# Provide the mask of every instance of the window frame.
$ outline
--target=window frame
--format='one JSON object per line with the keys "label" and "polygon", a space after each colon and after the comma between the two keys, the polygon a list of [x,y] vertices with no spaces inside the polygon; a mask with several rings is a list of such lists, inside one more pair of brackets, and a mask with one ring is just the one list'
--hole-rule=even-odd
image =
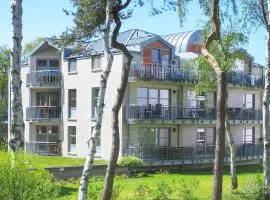
{"label": "window frame", "polygon": [[[77,90],[75,89],[68,89],[68,119],[77,119]],[[72,116],[72,113],[71,108],[76,108],[74,109],[75,111],[75,116]],[[74,92],[75,92],[75,99],[74,96],[72,100],[71,93]],[[75,106],[73,106],[71,105],[71,101],[75,101]]]}
{"label": "window frame", "polygon": [[[75,154],[76,154],[77,150],[77,127],[75,126],[69,126],[67,127],[68,131],[68,153]],[[71,150],[74,148],[76,150]],[[72,136],[73,140],[71,138]],[[75,143],[72,143],[74,142],[75,140]],[[70,146],[73,145],[73,147]],[[72,140],[73,142],[71,143]]]}
{"label": "window frame", "polygon": [[[72,58],[68,59],[68,73],[70,74],[77,73],[77,58]],[[71,70],[71,65],[72,63],[76,63],[73,65],[75,66],[74,69]]]}
{"label": "window frame", "polygon": [[101,70],[102,68],[102,55],[92,55],[91,62],[91,69],[92,71]]}

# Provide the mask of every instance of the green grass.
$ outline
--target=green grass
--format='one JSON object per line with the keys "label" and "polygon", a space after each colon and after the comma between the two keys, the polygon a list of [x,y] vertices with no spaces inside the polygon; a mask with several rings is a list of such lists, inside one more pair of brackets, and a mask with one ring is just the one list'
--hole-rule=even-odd
{"label": "green grass", "polygon": [[[85,159],[81,158],[59,157],[61,156],[39,156],[35,155],[34,157],[33,155],[34,161],[32,162],[34,162],[38,165],[44,167],[56,167],[73,166],[80,166],[84,165]],[[95,165],[102,164],[106,164],[107,162],[103,160],[95,160],[94,163]]]}
{"label": "green grass", "polygon": [[[212,188],[213,184],[213,178],[211,169],[205,171],[193,171],[177,173],[163,173],[149,174],[148,177],[143,177],[123,178],[117,177],[115,183],[116,185],[120,185],[121,190],[118,198],[117,199],[121,200],[134,199],[135,191],[136,187],[141,184],[147,184],[151,189],[155,188],[157,184],[162,180],[169,184],[172,188],[174,192],[170,195],[172,199],[177,199],[176,196],[177,188],[181,187],[179,181],[183,180],[189,181],[192,179],[199,180],[199,186],[195,192],[196,196],[200,198],[200,200],[206,200],[211,199]],[[239,188],[243,188],[247,180],[252,177],[258,175],[262,175],[262,170],[261,166],[255,165],[249,166],[242,166],[237,169],[238,174]],[[77,192],[79,185],[79,181],[70,181],[68,182],[60,182],[61,190],[59,200],[64,200],[66,199],[75,200],[77,196]],[[229,170],[226,168],[225,172],[223,184],[223,194],[228,194],[230,191],[230,181]],[[102,179],[97,181],[102,185]]]}

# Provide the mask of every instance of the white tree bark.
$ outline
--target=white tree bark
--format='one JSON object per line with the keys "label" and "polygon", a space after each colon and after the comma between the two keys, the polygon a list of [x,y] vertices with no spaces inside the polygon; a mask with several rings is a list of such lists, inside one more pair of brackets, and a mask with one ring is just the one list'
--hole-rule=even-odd
{"label": "white tree bark", "polygon": [[265,87],[263,97],[263,130],[264,150],[263,163],[264,173],[264,181],[265,189],[269,188],[270,184],[270,138],[269,119],[269,109],[270,83],[270,32],[267,32],[266,51],[266,64],[267,66],[265,80]]}
{"label": "white tree bark", "polygon": [[229,118],[227,114],[226,118],[226,122],[225,125],[227,137],[229,145],[230,151],[230,166],[231,184],[231,190],[233,190],[237,189],[238,185],[238,181],[236,171],[236,148],[232,135],[230,127]]}
{"label": "white tree bark", "polygon": [[98,97],[96,117],[96,123],[94,127],[93,132],[91,135],[90,139],[88,140],[88,144],[89,148],[84,167],[80,183],[78,198],[78,200],[86,200],[87,198],[87,192],[89,180],[91,176],[91,171],[93,167],[93,164],[96,151],[96,141],[99,139],[101,130],[103,112],[105,104],[104,102],[107,85],[107,81],[112,67],[113,60],[113,56],[110,50],[109,41],[110,28],[111,18],[111,8],[112,10],[111,0],[107,0],[106,11],[106,20],[105,24],[103,40],[104,40],[104,54],[107,60],[106,68],[103,71],[101,75],[99,90]]}
{"label": "white tree bark", "polygon": [[21,48],[22,36],[22,0],[11,0],[12,21],[13,29],[13,33],[12,40],[13,38],[13,43],[11,54],[11,94],[11,108],[12,112],[11,121],[11,125],[9,145],[10,148],[13,152],[24,146],[23,145],[24,137],[24,125],[23,114],[22,103],[21,80],[21,74],[20,70],[21,60],[21,52],[22,46]]}

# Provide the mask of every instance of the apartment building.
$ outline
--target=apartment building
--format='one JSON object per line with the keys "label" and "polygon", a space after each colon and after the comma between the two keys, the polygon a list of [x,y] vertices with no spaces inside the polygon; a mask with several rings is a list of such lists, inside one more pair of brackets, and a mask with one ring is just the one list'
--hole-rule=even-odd
{"label": "apartment building", "polygon": [[[167,162],[182,162],[206,158],[211,160],[214,156],[214,152],[216,128],[216,91],[199,95],[195,93],[196,76],[182,69],[183,64],[186,60],[197,57],[200,52],[199,45],[201,38],[201,30],[163,36],[136,29],[132,29],[119,34],[119,40],[126,45],[134,57],[129,76],[129,81],[123,104],[119,114],[120,136],[120,155],[129,154],[135,154],[146,161]],[[28,62],[22,69],[23,106],[25,115],[25,143],[26,151],[40,154],[84,157],[87,153],[87,141],[95,124],[95,116],[99,83],[102,68],[106,66],[106,60],[103,55],[103,39],[92,42],[91,55],[72,54],[72,50],[68,49],[63,51],[45,41],[32,52]],[[262,120],[261,103],[264,80],[263,73],[263,66],[255,63],[253,58],[250,54],[244,61],[237,61],[235,72],[228,77],[228,112],[230,120],[232,134],[237,146],[237,156],[247,159],[253,157],[260,158],[262,151],[261,145],[262,139]],[[98,145],[97,156],[104,159],[108,159],[111,147],[111,111],[116,95],[116,90],[120,83],[120,77],[123,59],[122,53],[112,48],[114,55],[113,67],[108,82],[101,135]]]}

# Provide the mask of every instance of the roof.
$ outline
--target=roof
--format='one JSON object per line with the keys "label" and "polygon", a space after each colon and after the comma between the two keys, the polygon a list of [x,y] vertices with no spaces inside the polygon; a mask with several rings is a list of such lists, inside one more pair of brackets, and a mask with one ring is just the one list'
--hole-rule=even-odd
{"label": "roof", "polygon": [[45,51],[50,48],[52,47],[58,50],[62,50],[60,49],[49,42],[50,41],[44,40],[44,41],[40,43],[37,47],[32,50],[32,52],[30,52],[29,57],[36,53],[41,51]]}
{"label": "roof", "polygon": [[162,36],[163,38],[164,39],[175,47],[176,54],[178,54],[182,52],[188,52],[188,48],[190,44],[199,44],[201,41],[201,30],[194,30],[196,31],[192,31],[184,32]]}

